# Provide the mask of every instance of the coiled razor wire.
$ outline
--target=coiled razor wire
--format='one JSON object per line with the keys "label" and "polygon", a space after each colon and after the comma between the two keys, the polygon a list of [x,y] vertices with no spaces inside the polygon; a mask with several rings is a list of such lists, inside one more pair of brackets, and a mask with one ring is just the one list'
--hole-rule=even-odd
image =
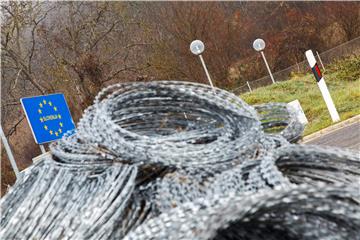
{"label": "coiled razor wire", "polygon": [[260,119],[263,128],[265,132],[270,133],[278,133],[289,141],[289,142],[294,143],[298,141],[301,137],[301,135],[304,129],[304,125],[298,121],[296,113],[294,109],[287,105],[282,103],[272,103],[270,104],[263,104],[254,106]]}
{"label": "coiled razor wire", "polygon": [[157,217],[150,219],[128,235],[125,240],[152,239],[214,239],[218,240],[227,239],[269,239],[273,240],[286,239],[359,239],[360,212],[358,205],[353,203],[360,197],[356,187],[337,185],[328,186],[318,183],[313,186],[307,185],[267,191],[261,191],[254,194],[232,195],[215,195],[211,198],[201,199],[195,202],[188,202],[179,207],[175,208],[163,213]]}
{"label": "coiled razor wire", "polygon": [[1,200],[1,239],[208,239],[360,239],[360,160],[358,154],[339,149],[289,144],[299,139],[304,128],[297,119],[294,110],[284,104],[272,103],[251,107],[234,95],[220,89],[213,90],[206,85],[174,81],[144,82],[115,84],[98,93],[93,105],[86,110],[78,125],[76,134],[66,136],[51,147],[52,156],[31,166]]}

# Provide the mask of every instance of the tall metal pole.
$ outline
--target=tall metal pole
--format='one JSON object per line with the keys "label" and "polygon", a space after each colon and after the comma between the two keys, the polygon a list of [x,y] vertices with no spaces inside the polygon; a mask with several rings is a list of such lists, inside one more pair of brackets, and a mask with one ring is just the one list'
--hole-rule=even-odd
{"label": "tall metal pole", "polygon": [[215,90],[209,73],[205,63],[201,54],[199,54],[199,57],[201,61],[203,67],[207,77],[210,84],[213,89],[214,90]]}
{"label": "tall metal pole", "polygon": [[16,164],[16,162],[14,158],[10,147],[4,133],[1,124],[0,127],[0,132],[1,138],[3,143],[8,156],[9,160],[14,171],[17,179],[20,177],[20,173],[18,168]]}
{"label": "tall metal pole", "polygon": [[269,66],[265,56],[263,52],[264,51],[260,51],[261,54],[266,66],[270,76],[273,83],[275,83],[275,82],[274,78],[272,74]]}

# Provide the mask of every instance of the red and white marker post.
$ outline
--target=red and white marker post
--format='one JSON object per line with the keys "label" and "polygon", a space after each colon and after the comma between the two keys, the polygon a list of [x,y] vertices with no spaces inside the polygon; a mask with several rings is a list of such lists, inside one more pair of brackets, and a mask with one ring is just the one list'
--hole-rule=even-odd
{"label": "red and white marker post", "polygon": [[341,121],[340,120],[340,118],[332,99],[324,79],[319,68],[314,56],[314,55],[311,49],[305,52],[305,54],[307,59],[314,75],[316,79],[317,83],[327,107],[333,122]]}

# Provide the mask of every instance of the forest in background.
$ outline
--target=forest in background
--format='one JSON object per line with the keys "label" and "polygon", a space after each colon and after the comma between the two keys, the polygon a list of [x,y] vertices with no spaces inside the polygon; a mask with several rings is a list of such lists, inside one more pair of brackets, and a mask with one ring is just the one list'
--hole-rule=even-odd
{"label": "forest in background", "polygon": [[[252,41],[257,38],[263,38],[266,42],[266,56],[273,71],[277,71],[304,60],[304,52],[311,48],[321,52],[360,36],[360,2],[355,2],[9,2],[1,4],[1,123],[9,140],[17,161],[22,170],[31,163],[31,159],[41,152],[32,137],[19,101],[21,97],[61,92],[65,94],[75,122],[80,118],[84,109],[91,104],[94,97],[101,88],[114,83],[129,81],[182,80],[206,83],[206,79],[198,59],[189,50],[189,45],[193,39],[201,39],[205,44],[206,49],[204,57],[216,86],[225,89],[232,89],[244,84],[248,80],[256,79],[264,76],[266,71],[260,56],[252,49]],[[6,185],[14,183],[14,175],[2,147],[1,173],[3,194]]]}

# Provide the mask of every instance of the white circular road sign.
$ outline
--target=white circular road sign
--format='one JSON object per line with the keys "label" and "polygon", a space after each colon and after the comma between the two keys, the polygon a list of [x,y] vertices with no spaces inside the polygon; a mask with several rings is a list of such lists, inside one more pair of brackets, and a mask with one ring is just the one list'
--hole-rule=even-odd
{"label": "white circular road sign", "polygon": [[198,55],[202,53],[205,49],[204,43],[202,41],[198,40],[194,40],[190,45],[190,49],[193,54]]}
{"label": "white circular road sign", "polygon": [[265,46],[265,41],[262,39],[259,38],[257,39],[253,42],[253,47],[256,51],[260,51],[264,50]]}

